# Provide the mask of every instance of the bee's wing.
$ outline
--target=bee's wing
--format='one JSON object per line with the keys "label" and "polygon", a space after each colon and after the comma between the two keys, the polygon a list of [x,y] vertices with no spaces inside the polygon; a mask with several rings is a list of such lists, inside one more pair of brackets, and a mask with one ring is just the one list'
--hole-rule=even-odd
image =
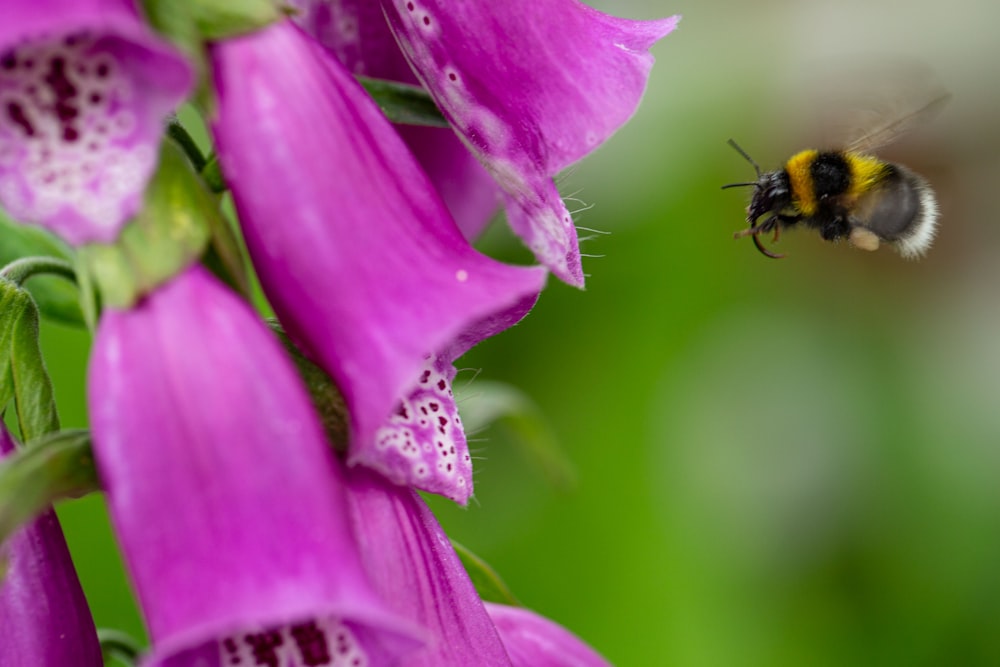
{"label": "bee's wing", "polygon": [[888,143],[931,118],[943,107],[949,96],[934,71],[921,62],[868,53],[864,57],[839,59],[835,62],[816,63],[808,68],[808,73],[798,89],[808,108],[809,127],[805,129],[822,148],[869,152]]}
{"label": "bee's wing", "polygon": [[929,102],[913,110],[905,111],[898,115],[888,117],[888,119],[874,125],[848,143],[846,149],[855,152],[869,152],[892,142],[899,136],[928,121],[941,111],[950,98],[950,93],[940,92]]}

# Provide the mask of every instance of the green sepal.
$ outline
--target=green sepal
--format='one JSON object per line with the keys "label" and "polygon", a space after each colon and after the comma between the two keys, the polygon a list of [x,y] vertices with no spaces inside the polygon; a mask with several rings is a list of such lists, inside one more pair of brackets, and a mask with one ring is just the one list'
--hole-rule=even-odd
{"label": "green sepal", "polygon": [[522,606],[495,570],[479,557],[458,542],[450,540],[472,582],[479,596],[483,601],[515,606]]}
{"label": "green sepal", "polygon": [[374,100],[388,119],[394,123],[438,127],[449,127],[449,124],[428,93],[421,87],[390,81],[359,76],[356,79]]}
{"label": "green sepal", "polygon": [[[71,262],[73,258],[71,251],[60,241],[41,228],[15,223],[0,212],[0,266],[6,265],[20,258],[43,256]],[[78,293],[73,284],[58,276],[38,275],[26,287],[33,297],[42,315],[65,324],[82,327],[85,321],[78,299]]]}
{"label": "green sepal", "polygon": [[161,145],[159,165],[145,192],[143,208],[125,228],[114,244],[88,244],[78,248],[82,273],[86,273],[96,286],[103,305],[122,309],[129,308],[140,298],[182,271],[200,258],[208,243],[213,225],[226,225],[215,197],[208,191],[182,151],[168,138]]}
{"label": "green sepal", "polygon": [[0,461],[0,543],[7,539],[18,527],[36,517],[58,500],[81,497],[100,489],[99,481],[91,451],[89,432],[81,430],[68,430],[49,435],[34,441]]}
{"label": "green sepal", "polygon": [[30,441],[58,430],[59,424],[53,389],[39,346],[39,319],[38,310],[30,295],[14,282],[0,277],[0,376],[2,383],[0,390],[0,412],[13,397],[22,440]]}
{"label": "green sepal", "polygon": [[349,434],[349,429],[346,405],[338,388],[326,372],[306,357],[292,342],[276,320],[270,319],[268,323],[271,329],[275,333],[293,361],[300,376],[303,380],[329,440],[335,450],[343,453],[347,451]]}
{"label": "green sepal", "polygon": [[[518,445],[529,464],[541,471],[549,483],[559,490],[568,490],[576,484],[575,471],[569,459],[561,449],[546,420],[543,412],[531,398],[518,388],[504,383],[485,381],[477,381],[463,390],[457,390],[457,402],[462,406],[461,415],[466,432],[480,432],[488,426],[497,425],[512,432],[512,441]],[[460,394],[468,394],[467,399]]]}
{"label": "green sepal", "polygon": [[192,0],[182,3],[172,0],[143,0],[143,5],[149,19],[158,31],[176,41],[183,43],[192,40],[192,30],[202,41],[215,41],[233,37],[259,29],[286,17],[279,4],[273,0]]}

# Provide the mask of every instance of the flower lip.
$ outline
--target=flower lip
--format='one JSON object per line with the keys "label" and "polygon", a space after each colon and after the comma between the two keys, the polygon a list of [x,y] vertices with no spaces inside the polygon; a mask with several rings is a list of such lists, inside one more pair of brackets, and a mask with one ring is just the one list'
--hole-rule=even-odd
{"label": "flower lip", "polygon": [[117,0],[88,0],[78,3],[12,2],[12,17],[0,26],[0,202],[14,218],[43,225],[74,244],[112,241],[128,218],[139,209],[145,182],[155,166],[163,119],[186,95],[193,83],[193,70],[177,52],[148,30],[130,6]]}

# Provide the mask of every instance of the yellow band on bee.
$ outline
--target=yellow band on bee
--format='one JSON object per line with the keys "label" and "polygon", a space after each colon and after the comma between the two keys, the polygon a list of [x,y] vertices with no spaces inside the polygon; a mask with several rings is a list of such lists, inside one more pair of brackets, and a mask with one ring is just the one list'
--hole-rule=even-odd
{"label": "yellow band on bee", "polygon": [[844,155],[850,170],[850,184],[847,195],[853,199],[866,192],[885,176],[886,163],[874,157],[856,153],[845,153]]}
{"label": "yellow band on bee", "polygon": [[818,154],[818,150],[811,149],[800,152],[792,156],[785,165],[785,169],[788,175],[792,196],[793,203],[802,215],[813,216],[817,210],[817,204],[811,170],[811,166]]}

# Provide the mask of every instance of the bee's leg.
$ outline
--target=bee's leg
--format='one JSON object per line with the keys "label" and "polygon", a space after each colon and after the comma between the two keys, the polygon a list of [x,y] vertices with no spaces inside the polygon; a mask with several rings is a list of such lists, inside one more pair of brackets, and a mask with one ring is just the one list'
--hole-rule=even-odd
{"label": "bee's leg", "polygon": [[850,235],[851,226],[846,216],[840,215],[836,215],[823,222],[820,227],[820,233],[823,239],[830,241],[835,241]]}
{"label": "bee's leg", "polygon": [[796,223],[800,220],[800,216],[776,214],[772,219],[776,219],[776,223],[774,226],[774,234],[771,242],[777,242],[780,237],[780,231],[783,226],[789,226]]}

